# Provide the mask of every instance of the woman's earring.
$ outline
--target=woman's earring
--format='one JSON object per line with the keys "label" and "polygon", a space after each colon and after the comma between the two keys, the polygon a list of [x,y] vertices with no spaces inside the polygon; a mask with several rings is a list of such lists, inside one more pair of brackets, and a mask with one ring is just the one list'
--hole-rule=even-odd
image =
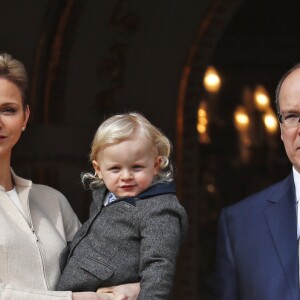
{"label": "woman's earring", "polygon": [[24,132],[26,128],[27,127],[22,127],[22,131]]}

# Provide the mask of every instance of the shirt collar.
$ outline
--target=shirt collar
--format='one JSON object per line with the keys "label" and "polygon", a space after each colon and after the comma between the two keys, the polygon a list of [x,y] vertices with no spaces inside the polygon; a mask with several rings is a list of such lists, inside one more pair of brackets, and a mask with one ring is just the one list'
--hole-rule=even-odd
{"label": "shirt collar", "polygon": [[293,165],[293,174],[295,187],[296,197],[296,203],[298,203],[300,196],[300,174],[294,167]]}

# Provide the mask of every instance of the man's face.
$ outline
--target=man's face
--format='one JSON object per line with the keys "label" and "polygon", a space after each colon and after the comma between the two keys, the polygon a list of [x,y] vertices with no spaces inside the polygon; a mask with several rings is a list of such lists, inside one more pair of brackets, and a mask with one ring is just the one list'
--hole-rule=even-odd
{"label": "man's face", "polygon": [[[300,69],[296,69],[285,79],[281,87],[279,95],[279,100],[280,114],[295,113],[300,114]],[[281,131],[281,138],[284,144],[285,149],[288,157],[291,162],[294,166],[297,171],[300,172],[300,126],[289,128],[282,124],[280,125]]]}

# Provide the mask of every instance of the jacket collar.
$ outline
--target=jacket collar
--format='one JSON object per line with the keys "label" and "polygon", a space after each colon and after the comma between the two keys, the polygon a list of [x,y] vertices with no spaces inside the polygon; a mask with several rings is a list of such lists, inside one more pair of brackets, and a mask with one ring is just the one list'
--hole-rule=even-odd
{"label": "jacket collar", "polygon": [[291,200],[291,204],[295,205],[296,201],[296,198],[294,180],[293,173],[290,173],[289,176],[288,176],[277,185],[278,188],[276,189],[275,190],[269,198],[268,201],[272,203],[276,203],[280,201],[286,201],[287,194],[290,197],[287,199]]}
{"label": "jacket collar", "polygon": [[14,171],[11,168],[11,172],[13,180],[14,183],[17,188],[18,189],[22,187],[24,188],[31,187],[32,185],[32,181],[30,180],[25,179],[20,177],[16,175]]}
{"label": "jacket collar", "polygon": [[144,199],[146,198],[164,194],[175,194],[176,192],[175,184],[174,181],[169,181],[171,182],[159,182],[153,185],[152,185],[146,190],[135,197],[133,198],[138,199]]}
{"label": "jacket collar", "polygon": [[[121,198],[115,201],[108,205],[110,205],[122,201],[124,201],[135,206],[135,204],[136,200],[141,199],[145,199],[147,198],[165,194],[175,194],[176,192],[176,187],[174,181],[170,181],[166,182],[159,182],[152,185],[149,188],[138,195],[134,197],[127,197]],[[101,207],[103,203],[105,196],[108,191],[106,187],[101,188],[93,191],[93,198],[96,203],[98,207]]]}
{"label": "jacket collar", "polygon": [[[12,168],[11,169],[11,174],[13,182],[18,192],[19,192],[20,189],[29,188],[32,186],[32,181],[22,178],[16,175]],[[0,190],[5,191],[3,187],[3,186],[0,185]]]}

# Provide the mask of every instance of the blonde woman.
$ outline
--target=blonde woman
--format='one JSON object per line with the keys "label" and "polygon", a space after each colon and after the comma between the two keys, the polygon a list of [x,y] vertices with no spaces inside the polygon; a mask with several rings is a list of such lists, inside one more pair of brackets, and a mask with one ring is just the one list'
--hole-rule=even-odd
{"label": "blonde woman", "polygon": [[67,241],[71,240],[80,226],[79,221],[65,197],[59,192],[47,186],[35,184],[28,180],[18,177],[11,168],[11,157],[13,148],[26,128],[30,112],[25,100],[27,85],[27,75],[22,63],[15,59],[10,54],[0,54],[0,296],[1,300],[87,300],[128,299],[122,296],[122,292],[129,293],[129,299],[136,299],[134,293],[135,285],[121,287],[117,287],[115,294],[79,293],[52,291],[55,287],[60,274],[59,261],[59,255],[66,245]]}

